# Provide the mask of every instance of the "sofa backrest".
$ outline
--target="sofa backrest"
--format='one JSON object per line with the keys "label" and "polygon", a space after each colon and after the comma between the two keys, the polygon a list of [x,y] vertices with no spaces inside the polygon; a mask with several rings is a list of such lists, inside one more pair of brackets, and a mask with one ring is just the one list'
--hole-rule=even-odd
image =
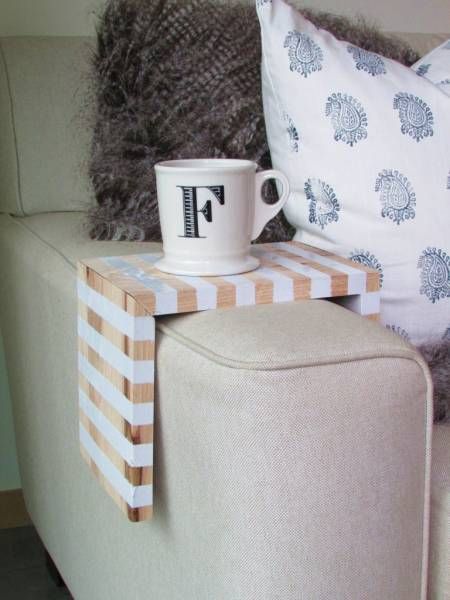
{"label": "sofa backrest", "polygon": [[86,164],[89,147],[89,87],[88,78],[89,58],[92,47],[92,38],[58,37],[29,37],[25,38],[0,38],[0,211],[18,215],[27,215],[44,212],[82,210],[87,208],[92,196],[86,175]]}
{"label": "sofa backrest", "polygon": [[[93,199],[87,175],[87,164],[92,123],[91,113],[93,104],[89,97],[89,63],[93,46],[93,38],[81,37],[12,37],[0,39],[0,212],[23,216],[42,212],[86,210]],[[423,54],[446,39],[447,35],[417,34],[401,34]]]}

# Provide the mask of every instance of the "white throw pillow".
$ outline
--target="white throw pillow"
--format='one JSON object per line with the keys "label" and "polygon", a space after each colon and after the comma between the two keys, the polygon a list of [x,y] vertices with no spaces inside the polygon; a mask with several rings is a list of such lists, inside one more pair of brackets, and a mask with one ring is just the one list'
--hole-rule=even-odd
{"label": "white throw pillow", "polygon": [[326,31],[318,29],[282,0],[256,1],[261,26],[263,54],[262,62],[263,96],[268,138],[274,167],[284,171],[290,180],[292,191],[285,210],[288,221],[297,228],[295,239],[336,253],[377,268],[382,274],[382,322],[417,344],[442,339],[450,323],[450,98],[434,84],[403,65],[339,41]]}
{"label": "white throw pillow", "polygon": [[417,62],[412,67],[419,76],[423,76],[425,77],[440,87],[446,94],[450,95],[450,39],[431,51]]}

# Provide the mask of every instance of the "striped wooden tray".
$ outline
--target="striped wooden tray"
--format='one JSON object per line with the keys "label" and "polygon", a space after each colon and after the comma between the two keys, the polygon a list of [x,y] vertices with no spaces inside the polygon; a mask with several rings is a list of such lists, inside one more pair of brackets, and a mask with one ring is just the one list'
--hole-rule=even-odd
{"label": "striped wooden tray", "polygon": [[82,260],[79,265],[78,298],[80,441],[82,454],[97,478],[132,522],[151,518],[153,502],[153,430],[154,406],[155,316],[237,306],[286,302],[304,299],[340,297],[340,302],[355,312],[376,320],[379,313],[379,273],[365,266],[297,242],[254,245],[251,252],[261,260],[261,267],[255,271],[240,275],[217,277],[192,277],[168,275],[157,270],[153,265],[162,255],[150,254]]}

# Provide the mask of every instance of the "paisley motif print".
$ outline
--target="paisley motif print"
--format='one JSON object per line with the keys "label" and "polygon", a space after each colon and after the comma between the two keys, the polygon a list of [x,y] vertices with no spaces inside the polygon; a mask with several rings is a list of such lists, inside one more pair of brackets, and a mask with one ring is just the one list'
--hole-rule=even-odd
{"label": "paisley motif print", "polygon": [[348,52],[352,54],[357,70],[364,71],[373,76],[385,74],[386,70],[384,62],[380,56],[374,53],[352,45],[348,45],[347,48]]}
{"label": "paisley motif print", "polygon": [[450,297],[450,257],[441,249],[428,247],[421,255],[418,262],[418,268],[422,270],[420,276],[421,282],[420,293],[426,296],[433,304],[439,300]]}
{"label": "paisley motif print", "polygon": [[433,136],[433,126],[434,120],[432,112],[426,103],[416,96],[404,92],[400,92],[394,97],[393,108],[399,111],[399,117],[401,124],[401,132],[406,135],[410,136],[418,142],[427,137]]}
{"label": "paisley motif print", "polygon": [[429,69],[431,66],[431,64],[421,64],[417,69],[416,71],[417,75],[422,77],[426,75],[428,73]]}
{"label": "paisley motif print", "polygon": [[366,250],[360,249],[356,249],[348,256],[352,261],[358,263],[376,270],[380,273],[380,289],[383,285],[383,281],[384,277],[383,269],[381,264],[378,260],[373,254]]}
{"label": "paisley motif print", "polygon": [[309,222],[318,225],[323,230],[325,226],[333,222],[337,222],[339,218],[338,213],[340,210],[340,204],[334,192],[333,188],[320,179],[308,179],[304,187],[306,197],[309,202]]}
{"label": "paisley motif print", "polygon": [[290,147],[293,152],[299,152],[299,143],[300,139],[299,136],[298,131],[291,117],[285,112],[283,116],[285,122],[287,126],[286,129]]}
{"label": "paisley motif print", "polygon": [[401,328],[400,326],[392,325],[386,325],[386,328],[392,331],[398,335],[399,335],[407,341],[410,341],[410,336],[405,329]]}
{"label": "paisley motif print", "polygon": [[367,138],[367,117],[363,107],[358,100],[347,94],[333,93],[327,100],[325,111],[325,116],[331,116],[331,121],[335,132],[334,139],[337,141],[342,141],[352,146],[361,140]]}
{"label": "paisley motif print", "polygon": [[284,47],[289,49],[290,71],[296,71],[306,78],[309,74],[322,70],[323,53],[320,47],[306,34],[295,31],[291,31],[287,36],[284,43]]}
{"label": "paisley motif print", "polygon": [[383,170],[379,174],[375,184],[375,192],[381,192],[380,200],[383,206],[381,215],[387,217],[399,225],[403,221],[415,218],[416,197],[411,185],[407,178],[396,170]]}

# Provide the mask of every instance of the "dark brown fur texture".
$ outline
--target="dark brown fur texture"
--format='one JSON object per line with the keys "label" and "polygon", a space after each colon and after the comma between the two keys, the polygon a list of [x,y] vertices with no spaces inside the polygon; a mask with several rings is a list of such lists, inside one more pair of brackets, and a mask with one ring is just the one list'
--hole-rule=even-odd
{"label": "dark brown fur texture", "polygon": [[450,340],[445,340],[435,344],[430,344],[419,347],[419,349],[430,368],[434,386],[434,416],[436,421],[450,421]]}
{"label": "dark brown fur texture", "polygon": [[[266,137],[261,95],[260,70],[261,53],[259,23],[253,5],[225,5],[209,0],[109,0],[98,24],[98,44],[93,63],[93,79],[96,109],[90,168],[97,204],[90,214],[90,234],[94,239],[137,240],[161,240],[153,166],[157,161],[178,158],[223,157],[246,158],[258,162],[262,168],[270,168],[270,158]],[[344,17],[304,10],[305,15],[317,25],[327,29],[340,38],[410,65],[418,59],[418,55],[401,41],[383,35],[362,20],[352,22]],[[292,238],[293,230],[281,215],[269,223],[259,241],[281,241]]]}
{"label": "dark brown fur texture", "polygon": [[[271,166],[265,130],[261,96],[260,71],[260,33],[254,5],[225,6],[210,0],[109,0],[98,24],[98,43],[93,61],[92,82],[96,105],[90,171],[97,201],[89,216],[90,235],[95,239],[134,240],[160,240],[160,232],[153,165],[158,161],[179,158],[221,157],[247,158],[256,161],[263,169]],[[361,19],[354,21],[330,14],[304,10],[304,15],[317,25],[330,31],[337,37],[408,65],[413,64],[419,57],[411,48],[397,39],[383,35]],[[436,418],[450,418],[450,368],[449,343],[421,348],[432,370],[436,388]],[[292,238],[293,231],[281,214],[269,223],[258,241],[281,241]]]}

